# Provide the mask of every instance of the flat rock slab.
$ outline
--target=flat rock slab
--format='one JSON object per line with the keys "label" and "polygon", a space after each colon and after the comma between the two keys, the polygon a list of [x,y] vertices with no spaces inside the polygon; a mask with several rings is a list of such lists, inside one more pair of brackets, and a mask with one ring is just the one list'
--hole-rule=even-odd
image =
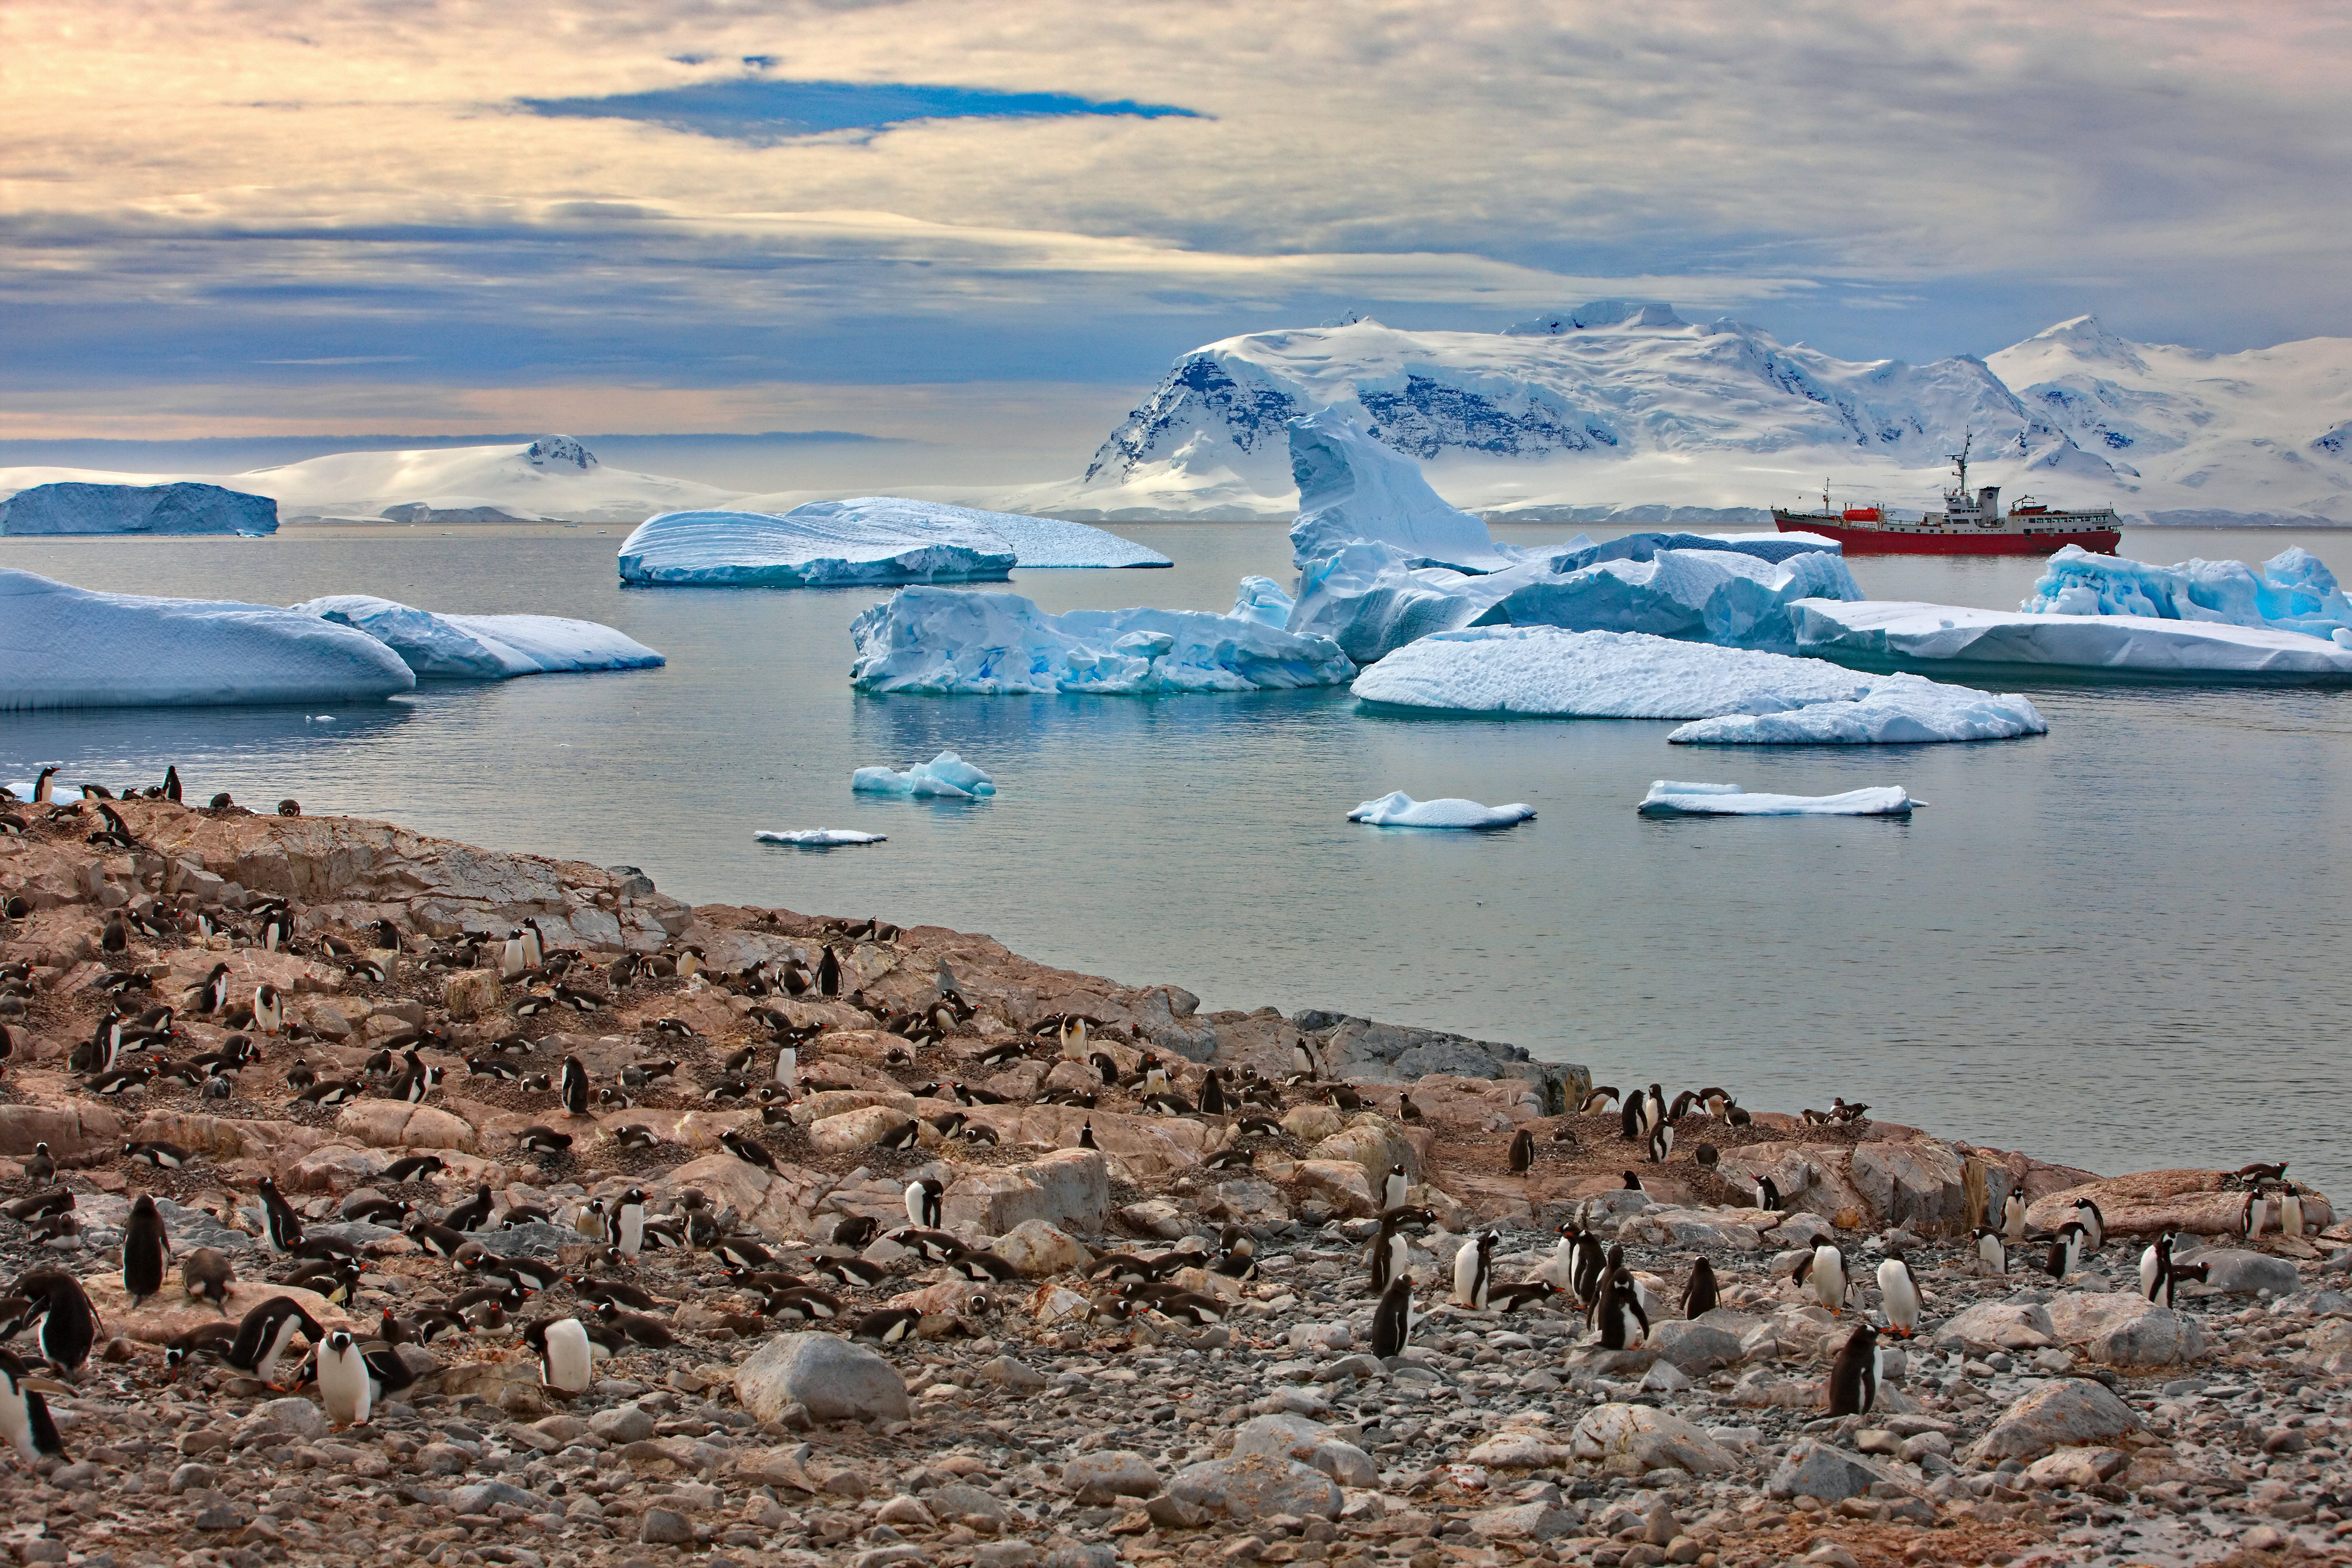
{"label": "flat rock slab", "polygon": [[1652,1469],[1677,1468],[1696,1475],[1722,1474],[1738,1468],[1738,1457],[1683,1418],[1655,1407],[1612,1403],[1595,1407],[1579,1421],[1570,1441],[1577,1458],[1600,1461],[1613,1473],[1638,1475]]}
{"label": "flat rock slab", "polygon": [[1817,1441],[1804,1439],[1792,1447],[1766,1483],[1766,1494],[1779,1500],[1808,1495],[1830,1505],[1868,1492],[1874,1483],[1884,1482],[1911,1489],[1896,1472],[1864,1457]]}
{"label": "flat rock slab", "polygon": [[1171,1496],[1243,1524],[1283,1514],[1336,1519],[1343,1507],[1344,1494],[1339,1484],[1322,1471],[1292,1459],[1266,1455],[1252,1455],[1192,1464],[1178,1473],[1168,1485]]}
{"label": "flat rock slab", "polygon": [[766,1343],[737,1369],[733,1386],[743,1407],[762,1422],[776,1420],[789,1405],[799,1403],[817,1420],[905,1420],[911,1412],[904,1381],[888,1361],[869,1348],[830,1334],[805,1332],[781,1335]]}
{"label": "flat rock slab", "polygon": [[2140,1419],[2122,1399],[2100,1384],[2079,1378],[2049,1381],[2021,1397],[1999,1417],[1969,1452],[1979,1463],[1993,1464],[2010,1457],[2031,1461],[2060,1447],[2098,1446],[2139,1429]]}

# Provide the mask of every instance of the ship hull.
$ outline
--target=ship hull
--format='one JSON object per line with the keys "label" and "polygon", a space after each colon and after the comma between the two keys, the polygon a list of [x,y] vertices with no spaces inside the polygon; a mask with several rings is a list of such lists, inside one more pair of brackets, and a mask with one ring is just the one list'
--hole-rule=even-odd
{"label": "ship hull", "polygon": [[2120,531],[2112,529],[2011,531],[1971,528],[1902,529],[1870,527],[1775,511],[1775,521],[1781,532],[1813,532],[1838,541],[1846,554],[1906,554],[1988,556],[2046,556],[2071,543],[2093,553],[2114,554],[2120,542]]}

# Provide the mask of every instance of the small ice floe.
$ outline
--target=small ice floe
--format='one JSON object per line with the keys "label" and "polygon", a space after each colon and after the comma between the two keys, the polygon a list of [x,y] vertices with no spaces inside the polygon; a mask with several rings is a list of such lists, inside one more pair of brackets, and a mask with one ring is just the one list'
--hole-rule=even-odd
{"label": "small ice floe", "polygon": [[887,836],[853,830],[831,829],[814,829],[793,831],[759,831],[754,834],[755,841],[804,847],[827,847],[878,844],[886,841]]}
{"label": "small ice floe", "polygon": [[1507,827],[1536,816],[1535,808],[1521,802],[1495,807],[1457,796],[1419,802],[1400,790],[1377,800],[1364,802],[1349,813],[1349,820],[1383,826],[1460,829],[1489,829]]}
{"label": "small ice floe", "polygon": [[992,795],[996,792],[992,781],[982,771],[962,761],[956,752],[945,751],[928,763],[919,763],[901,772],[880,766],[861,767],[853,773],[852,792],[920,797],[970,799]]}
{"label": "small ice floe", "polygon": [[1747,793],[1738,784],[1655,780],[1638,809],[1644,816],[1709,815],[1738,816],[1907,816],[1917,805],[1902,786],[1874,786],[1822,797]]}

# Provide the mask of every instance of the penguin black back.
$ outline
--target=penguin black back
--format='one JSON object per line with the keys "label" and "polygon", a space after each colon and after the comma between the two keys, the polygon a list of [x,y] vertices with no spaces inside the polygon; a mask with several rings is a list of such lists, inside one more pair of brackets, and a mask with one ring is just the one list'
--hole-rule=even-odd
{"label": "penguin black back", "polygon": [[1374,1315],[1372,1346],[1375,1356],[1386,1359],[1402,1353],[1409,1338],[1412,1316],[1412,1283],[1409,1276],[1400,1276],[1389,1284],[1381,1296]]}
{"label": "penguin black back", "polygon": [[1683,1300],[1683,1310],[1685,1319],[1696,1319],[1715,1309],[1718,1302],[1717,1282],[1710,1263],[1703,1255],[1694,1265]]}
{"label": "penguin black back", "polygon": [[1508,1163],[1511,1173],[1523,1175],[1528,1173],[1534,1162],[1535,1145],[1532,1133],[1524,1128],[1514,1135],[1509,1146]]}
{"label": "penguin black back", "polygon": [[81,1285],[74,1277],[60,1270],[45,1268],[31,1271],[18,1280],[13,1292],[31,1300],[42,1321],[38,1341],[44,1357],[66,1372],[76,1372],[87,1362],[95,1338],[95,1313]]}
{"label": "penguin black back", "polygon": [[122,1250],[122,1283],[134,1309],[161,1290],[170,1247],[163,1220],[152,1194],[142,1194],[134,1203],[128,1217]]}
{"label": "penguin black back", "polygon": [[1874,1406],[1877,1391],[1876,1347],[1878,1331],[1867,1322],[1857,1326],[1837,1355],[1830,1375],[1830,1415],[1836,1416],[1865,1414]]}

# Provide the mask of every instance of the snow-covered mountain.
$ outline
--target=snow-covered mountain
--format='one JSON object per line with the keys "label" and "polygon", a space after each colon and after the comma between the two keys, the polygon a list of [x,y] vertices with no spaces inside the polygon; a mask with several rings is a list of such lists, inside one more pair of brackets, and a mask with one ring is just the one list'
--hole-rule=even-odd
{"label": "snow-covered mountain", "polygon": [[131,474],[55,468],[0,468],[0,498],[39,484],[66,480],[142,485],[192,479],[277,500],[283,521],[322,517],[376,518],[418,522],[562,520],[567,521],[635,523],[656,512],[717,505],[735,493],[693,481],[607,468],[583,444],[565,436],[547,436],[524,445],[341,453],[233,475]]}
{"label": "snow-covered mountain", "polygon": [[1963,356],[1927,363],[1843,361],[1732,321],[1688,323],[1665,304],[1606,300],[1492,332],[1404,332],[1369,320],[1233,338],[1191,352],[1100,447],[1082,479],[1021,496],[1022,508],[1092,520],[1287,515],[1295,507],[1284,421],[1321,408],[1336,409],[1429,468],[1433,483],[1457,504],[1495,517],[1529,521],[1710,523],[1752,521],[1828,485],[1846,500],[1876,500],[1905,510],[1937,505],[1951,454],[1973,433],[1973,479],[2174,521],[2352,520],[2352,342],[2327,339],[2225,357],[2126,343],[2083,318],[1984,361]]}

